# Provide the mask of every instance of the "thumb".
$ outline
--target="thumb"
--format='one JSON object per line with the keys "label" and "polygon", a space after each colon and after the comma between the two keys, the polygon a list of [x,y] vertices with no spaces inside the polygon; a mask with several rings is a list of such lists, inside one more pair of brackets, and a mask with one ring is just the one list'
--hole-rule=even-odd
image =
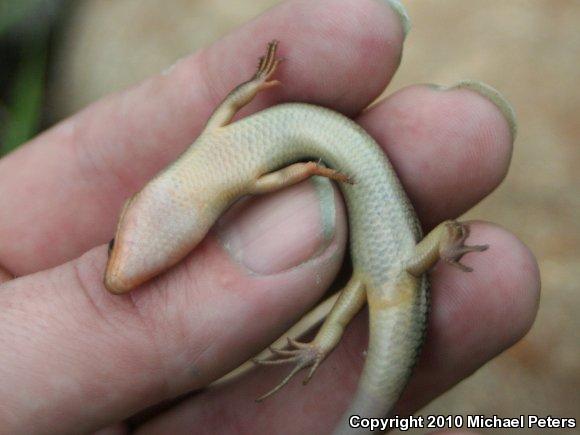
{"label": "thumb", "polygon": [[341,265],[346,241],[343,203],[327,182],[311,180],[270,196],[250,199],[233,207],[220,221],[213,232],[179,265],[131,293],[120,296],[109,294],[102,284],[107,248],[101,246],[64,265],[2,283],[0,289],[0,345],[5,351],[0,369],[0,420],[7,433],[87,432],[120,420],[148,406],[203,386],[232,369],[264,347],[322,295]]}

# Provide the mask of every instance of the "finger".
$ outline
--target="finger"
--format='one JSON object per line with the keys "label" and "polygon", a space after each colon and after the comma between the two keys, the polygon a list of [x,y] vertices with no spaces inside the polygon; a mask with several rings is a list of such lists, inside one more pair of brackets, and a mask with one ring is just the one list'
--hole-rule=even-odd
{"label": "finger", "polygon": [[333,207],[328,203],[340,198],[327,181],[321,184],[311,181],[287,189],[277,195],[267,195],[236,206],[218,225],[218,236],[214,232],[178,267],[128,295],[116,296],[105,291],[102,282],[106,253],[105,245],[90,251],[79,259],[56,268],[2,283],[0,294],[0,345],[11,350],[3,356],[0,390],[0,420],[8,433],[85,433],[124,418],[148,406],[198,388],[240,364],[274,335],[280,334],[317,300],[332,281],[342,263],[345,244],[346,223],[340,201]]}
{"label": "finger", "polygon": [[511,158],[515,133],[515,118],[508,102],[496,91],[484,85],[475,83],[471,90],[461,84],[457,87],[443,88],[427,85],[413,86],[402,89],[363,114],[359,119],[360,123],[384,148],[395,168],[425,228],[430,229],[443,220],[459,216],[481,200],[497,187],[506,176]]}
{"label": "finger", "polygon": [[257,110],[282,101],[299,101],[315,103],[352,115],[360,111],[379,95],[391,78],[399,63],[404,33],[399,17],[385,2],[372,0],[330,0],[306,1],[292,0],[276,7],[206,49],[180,61],[168,72],[152,78],[132,89],[106,98],[37,138],[27,145],[0,161],[0,196],[3,202],[0,212],[0,262],[19,276],[62,263],[111,238],[122,202],[171,161],[196,138],[213,109],[230,90],[255,72],[256,62],[267,41],[275,38],[280,40],[280,56],[289,60],[280,66],[277,76],[285,85],[262,93],[249,110]]}
{"label": "finger", "polygon": [[[514,236],[501,228],[487,224],[474,224],[470,243],[487,243],[491,246],[485,253],[467,255],[464,261],[474,268],[474,273],[464,273],[444,265],[437,268],[432,275],[432,308],[425,347],[414,375],[395,411],[396,415],[412,413],[469,375],[483,364],[516,342],[529,330],[537,311],[539,296],[539,274],[537,264],[529,250]],[[188,433],[193,425],[202,433],[215,433],[234,426],[239,433],[267,433],[272,426],[288,428],[287,433],[328,433],[345,410],[351,400],[364,359],[363,344],[366,340],[367,314],[362,312],[348,329],[340,345],[321,366],[307,387],[302,386],[300,380],[293,381],[284,390],[262,403],[255,403],[254,399],[277,383],[288,369],[282,368],[256,369],[237,383],[198,394],[142,426],[140,434],[166,433]],[[308,418],[295,418],[304,414],[304,409],[308,409]]]}

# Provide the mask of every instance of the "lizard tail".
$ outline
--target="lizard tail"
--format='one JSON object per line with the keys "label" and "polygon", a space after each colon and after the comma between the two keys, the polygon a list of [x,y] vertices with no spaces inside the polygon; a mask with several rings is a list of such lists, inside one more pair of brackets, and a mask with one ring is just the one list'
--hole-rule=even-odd
{"label": "lizard tail", "polygon": [[[368,353],[353,401],[335,429],[334,435],[342,435],[363,432],[367,429],[355,429],[349,424],[352,416],[377,418],[387,416],[399,398],[410,376],[418,356],[424,335],[428,302],[426,277],[415,283],[415,289],[409,288],[409,282],[400,281],[389,285],[389,290],[376,291],[372,289],[367,292],[368,298],[370,323]],[[403,285],[405,290],[400,291]]]}

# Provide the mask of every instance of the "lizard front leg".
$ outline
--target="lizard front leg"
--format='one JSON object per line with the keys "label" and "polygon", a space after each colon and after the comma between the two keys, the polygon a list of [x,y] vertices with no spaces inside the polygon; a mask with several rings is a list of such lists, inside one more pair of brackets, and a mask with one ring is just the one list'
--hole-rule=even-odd
{"label": "lizard front leg", "polygon": [[260,58],[257,71],[253,77],[248,81],[241,84],[228,94],[222,103],[216,109],[206,124],[206,130],[222,127],[228,124],[236,113],[244,106],[248,104],[256,96],[259,91],[278,85],[280,82],[277,80],[269,80],[274,73],[281,60],[275,57],[278,43],[278,41],[274,40],[268,43],[267,52],[264,56]]}
{"label": "lizard front leg", "polygon": [[276,191],[288,186],[293,185],[310,177],[316,175],[328,178],[336,181],[345,182],[351,184],[352,182],[348,176],[337,171],[326,167],[318,163],[310,161],[311,162],[297,163],[293,164],[273,172],[265,174],[258,178],[250,188],[248,193],[253,194],[262,194]]}

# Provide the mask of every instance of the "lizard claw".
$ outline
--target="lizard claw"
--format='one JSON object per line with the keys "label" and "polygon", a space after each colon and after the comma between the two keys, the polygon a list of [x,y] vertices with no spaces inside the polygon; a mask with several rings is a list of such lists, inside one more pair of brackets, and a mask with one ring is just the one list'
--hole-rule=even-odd
{"label": "lizard claw", "polygon": [[264,89],[281,84],[278,80],[269,81],[268,79],[273,75],[278,65],[284,59],[276,58],[276,52],[279,41],[273,40],[268,43],[266,55],[259,58],[259,62],[257,71],[254,77],[254,80],[261,81],[260,89]]}
{"label": "lizard claw", "polygon": [[467,252],[479,252],[487,250],[489,245],[465,245],[464,243],[469,235],[469,226],[456,221],[451,221],[447,224],[448,236],[445,240],[445,243],[442,243],[440,249],[440,258],[449,264],[466,272],[471,272],[473,269],[460,262],[460,260]]}
{"label": "lizard claw", "polygon": [[314,343],[302,343],[288,337],[288,341],[289,349],[277,349],[269,347],[274,357],[272,358],[268,357],[257,359],[253,359],[254,363],[260,365],[279,365],[289,363],[296,363],[291,372],[274,388],[265,394],[255,400],[259,403],[278,391],[290,381],[294,375],[303,369],[310,367],[307,375],[303,382],[304,386],[308,383],[324,358],[324,354]]}

